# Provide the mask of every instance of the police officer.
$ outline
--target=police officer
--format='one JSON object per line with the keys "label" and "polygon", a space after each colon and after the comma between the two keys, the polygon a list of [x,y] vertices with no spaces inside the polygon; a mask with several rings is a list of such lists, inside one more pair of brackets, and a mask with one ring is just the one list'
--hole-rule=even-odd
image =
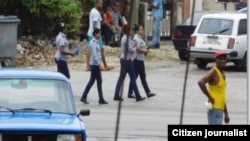
{"label": "police officer", "polygon": [[69,51],[69,41],[68,41],[66,36],[67,32],[67,29],[65,23],[60,23],[59,28],[59,32],[56,38],[56,50],[57,48],[54,58],[57,65],[57,71],[63,74],[69,79],[70,79],[70,75],[67,63],[69,59],[70,55],[71,56],[73,57],[75,54]]}
{"label": "police officer", "polygon": [[131,89],[134,90],[135,96],[136,101],[138,102],[146,99],[144,98],[146,97],[141,97],[139,90],[137,86],[135,72],[133,62],[135,55],[136,48],[134,48],[134,44],[130,34],[130,26],[128,25],[124,25],[123,28],[123,36],[121,40],[121,52],[122,50],[120,61],[120,73],[116,84],[115,91],[114,100],[117,101],[122,101],[123,99],[121,94],[122,86],[124,82],[126,75],[128,72],[130,79]]}
{"label": "police officer", "polygon": [[97,81],[97,86],[99,98],[99,104],[107,104],[109,103],[105,101],[103,96],[102,83],[102,78],[100,66],[102,62],[101,48],[99,46],[98,40],[99,40],[101,36],[101,32],[100,29],[96,28],[95,28],[93,32],[93,37],[94,37],[90,42],[90,54],[91,52],[90,58],[90,62],[89,62],[91,70],[90,78],[88,83],[86,86],[81,98],[81,101],[86,104],[90,104],[89,103],[87,100],[87,96],[89,92],[95,81]]}

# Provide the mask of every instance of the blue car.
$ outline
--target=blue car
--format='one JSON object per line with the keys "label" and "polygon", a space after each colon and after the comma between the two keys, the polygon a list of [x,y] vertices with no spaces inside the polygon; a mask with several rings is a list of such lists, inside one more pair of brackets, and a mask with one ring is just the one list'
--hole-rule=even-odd
{"label": "blue car", "polygon": [[90,110],[80,110],[79,114],[76,111],[71,83],[65,76],[57,72],[42,70],[15,68],[5,68],[0,70],[0,141],[87,141],[86,130],[83,122],[80,118],[80,116],[86,116],[90,114]]}

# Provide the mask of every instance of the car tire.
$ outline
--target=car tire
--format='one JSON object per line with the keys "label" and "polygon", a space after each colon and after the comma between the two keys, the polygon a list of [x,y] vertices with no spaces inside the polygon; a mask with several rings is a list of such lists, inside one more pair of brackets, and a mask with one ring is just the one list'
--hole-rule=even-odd
{"label": "car tire", "polygon": [[207,61],[200,59],[195,59],[195,64],[196,64],[198,68],[203,69],[205,69],[208,63]]}
{"label": "car tire", "polygon": [[179,59],[182,61],[187,61],[189,57],[189,55],[187,51],[185,50],[179,50],[178,53]]}
{"label": "car tire", "polygon": [[239,68],[239,72],[240,71],[244,72],[247,71],[247,53],[246,52],[243,58],[241,58],[243,59],[237,62],[235,62],[235,66]]}
{"label": "car tire", "polygon": [[245,54],[243,59],[242,70],[243,71],[247,71],[247,55]]}

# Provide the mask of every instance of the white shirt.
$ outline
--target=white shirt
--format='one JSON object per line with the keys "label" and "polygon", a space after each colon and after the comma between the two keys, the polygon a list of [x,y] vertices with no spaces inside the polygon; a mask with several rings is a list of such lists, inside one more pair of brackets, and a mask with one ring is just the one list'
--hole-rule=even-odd
{"label": "white shirt", "polygon": [[127,53],[125,54],[125,49],[127,45],[127,35],[123,35],[122,39],[121,40],[121,49],[122,53],[121,54],[121,58],[125,59],[125,55],[126,55],[126,60],[134,60],[136,51],[134,45],[134,43],[131,37],[132,36],[129,36],[128,47]]}
{"label": "white shirt", "polygon": [[87,35],[91,37],[93,37],[93,27],[94,29],[93,24],[95,22],[97,22],[97,26],[96,27],[100,29],[101,29],[101,24],[102,18],[100,13],[95,7],[91,9],[89,17],[89,27]]}
{"label": "white shirt", "polygon": [[58,60],[61,60],[59,59],[66,61],[70,60],[69,59],[69,55],[65,55],[61,54],[60,49],[58,48],[63,47],[64,47],[65,52],[66,51],[69,51],[69,43],[67,39],[65,34],[61,32],[60,31],[56,38],[56,46],[57,50],[54,57]]}
{"label": "white shirt", "polygon": [[101,49],[99,46],[98,41],[98,39],[97,41],[94,37],[90,42],[90,47],[91,53],[90,60],[89,64],[91,65],[100,66],[102,62]]}
{"label": "white shirt", "polygon": [[[145,42],[139,34],[135,34],[134,37],[135,46],[139,47],[143,49],[146,48],[146,43]],[[145,54],[143,53],[136,52],[136,59],[139,60],[144,61],[145,59]]]}
{"label": "white shirt", "polygon": [[128,22],[124,16],[122,18],[122,22],[125,26],[126,24],[127,26]]}

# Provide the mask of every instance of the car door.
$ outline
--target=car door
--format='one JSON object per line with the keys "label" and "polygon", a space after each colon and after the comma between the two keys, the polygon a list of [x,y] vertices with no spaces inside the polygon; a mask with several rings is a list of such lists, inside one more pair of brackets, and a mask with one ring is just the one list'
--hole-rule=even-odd
{"label": "car door", "polygon": [[237,26],[237,30],[238,28],[237,33],[235,47],[235,51],[236,49],[238,53],[238,57],[239,59],[243,58],[246,52],[247,48],[247,19],[241,19],[240,18],[239,23]]}

